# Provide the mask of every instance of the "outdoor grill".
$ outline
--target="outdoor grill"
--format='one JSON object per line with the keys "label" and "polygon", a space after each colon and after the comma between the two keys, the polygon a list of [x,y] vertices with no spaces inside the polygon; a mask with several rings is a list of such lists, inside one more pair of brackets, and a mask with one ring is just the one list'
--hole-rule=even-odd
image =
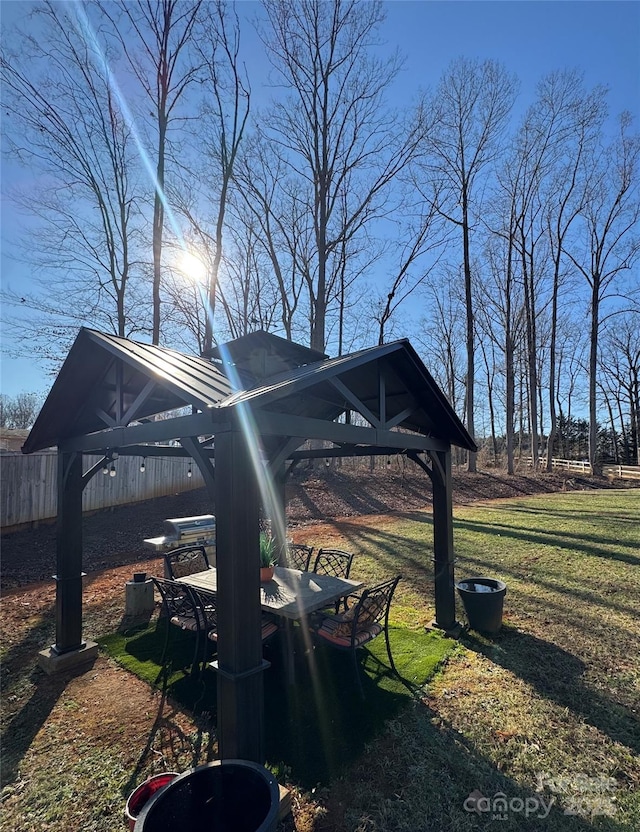
{"label": "outdoor grill", "polygon": [[204,546],[211,565],[215,565],[216,522],[214,515],[201,515],[201,516],[167,519],[163,521],[163,527],[164,535],[144,540],[144,546],[158,552],[164,553],[174,549],[191,546]]}

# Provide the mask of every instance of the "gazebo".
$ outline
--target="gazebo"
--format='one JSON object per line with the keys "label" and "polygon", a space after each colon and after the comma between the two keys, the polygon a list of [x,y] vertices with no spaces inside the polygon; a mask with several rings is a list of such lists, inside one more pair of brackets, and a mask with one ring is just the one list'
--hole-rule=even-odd
{"label": "gazebo", "polygon": [[[41,653],[43,667],[50,673],[90,661],[98,648],[82,638],[82,491],[88,482],[112,456],[189,456],[200,470],[216,511],[218,610],[218,733],[220,757],[262,761],[263,671],[259,594],[259,521],[261,506],[283,519],[286,474],[301,458],[404,454],[430,475],[433,491],[433,535],[436,626],[448,632],[456,628],[452,512],[451,445],[474,451],[477,447],[407,339],[333,358],[265,332],[256,332],[216,348],[205,358],[81,328],[22,450],[27,454],[52,446],[58,447],[58,499],[55,645]],[[100,454],[100,462],[84,471],[83,456]],[[282,536],[284,524],[274,523],[274,531]],[[154,418],[178,410],[182,415]]]}

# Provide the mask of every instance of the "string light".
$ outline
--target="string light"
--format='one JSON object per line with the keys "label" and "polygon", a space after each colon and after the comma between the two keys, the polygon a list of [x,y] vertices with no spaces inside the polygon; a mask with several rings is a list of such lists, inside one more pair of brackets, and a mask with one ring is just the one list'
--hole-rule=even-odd
{"label": "string light", "polygon": [[107,464],[107,460],[105,459],[102,470],[103,475],[107,475],[109,472],[108,466]]}
{"label": "string light", "polygon": [[192,470],[191,463],[189,463],[187,474],[187,477],[190,478],[192,477]]}
{"label": "string light", "polygon": [[387,457],[387,463],[386,461],[387,468],[390,468],[391,466],[391,458],[389,457]]}
{"label": "string light", "polygon": [[112,463],[109,472],[109,476],[113,478],[114,477],[116,476],[116,470],[115,466],[112,461]]}
{"label": "string light", "polygon": [[329,467],[330,465],[330,460],[327,456],[327,458],[325,458],[325,463],[326,467]]}
{"label": "string light", "polygon": [[145,459],[147,458],[143,458],[140,465],[140,469],[139,469],[141,473],[144,473],[145,471],[146,466],[145,465]]}

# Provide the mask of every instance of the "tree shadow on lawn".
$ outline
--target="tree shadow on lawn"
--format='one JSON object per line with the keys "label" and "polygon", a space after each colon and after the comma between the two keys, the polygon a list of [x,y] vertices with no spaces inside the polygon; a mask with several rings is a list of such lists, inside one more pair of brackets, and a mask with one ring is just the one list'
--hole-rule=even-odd
{"label": "tree shadow on lawn", "polygon": [[[46,720],[69,681],[76,675],[86,671],[86,666],[74,672],[52,676],[48,676],[35,665],[34,654],[53,638],[55,625],[54,606],[50,605],[41,612],[37,622],[26,631],[21,639],[8,650],[2,661],[2,708],[6,719],[10,710],[13,695],[20,698],[20,687],[26,683],[32,686],[31,695],[11,717],[2,733],[2,746],[0,788],[16,779],[20,763],[36,735]],[[11,693],[15,688],[18,693]]]}
{"label": "tree shadow on lawn", "polygon": [[502,628],[489,642],[473,631],[466,631],[461,639],[465,646],[485,656],[491,661],[507,669],[535,688],[544,697],[549,699],[581,716],[589,723],[616,742],[626,746],[636,753],[640,753],[640,726],[631,710],[585,684],[582,677],[585,669],[584,663],[574,656],[550,642],[545,641],[504,624]]}
{"label": "tree shadow on lawn", "polygon": [[208,762],[215,758],[216,744],[215,736],[202,719],[194,719],[196,731],[187,735],[175,719],[171,717],[172,706],[167,709],[168,679],[165,674],[162,684],[162,690],[157,713],[145,744],[122,792],[125,799],[146,777],[145,772],[152,771],[160,753],[168,768],[175,767],[174,759],[178,756],[183,757],[186,749],[188,757],[187,767],[194,767],[204,762]]}
{"label": "tree shadow on lawn", "polygon": [[316,832],[329,832],[334,830],[374,828],[412,829],[416,832],[442,832],[448,830],[475,832],[480,829],[499,829],[505,832],[587,832],[594,829],[592,822],[596,815],[600,832],[618,832],[632,828],[604,815],[616,812],[615,795],[609,781],[603,781],[604,793],[597,793],[598,780],[594,778],[595,792],[590,791],[582,773],[575,771],[563,784],[563,771],[531,772],[528,784],[519,783],[503,771],[471,740],[422,700],[404,710],[393,724],[341,780],[335,781],[327,795],[326,814],[317,818]]}
{"label": "tree shadow on lawn", "polygon": [[563,586],[557,581],[543,580],[539,572],[534,575],[526,575],[527,565],[523,564],[508,566],[502,561],[497,568],[495,561],[473,556],[461,556],[457,559],[459,564],[465,567],[467,573],[463,579],[482,574],[492,574],[498,571],[501,579],[508,581],[510,576],[517,581],[529,582],[558,596],[558,602],[555,603],[546,597],[544,602],[549,608],[562,609],[566,611],[566,599],[570,598],[572,603],[579,599],[590,607],[591,611],[604,607],[628,615],[634,620],[637,616],[637,608],[614,600],[610,593],[616,594],[614,583],[609,588],[610,576],[605,580],[598,581],[595,577],[589,580],[583,578],[583,585],[596,584],[593,591],[586,589],[578,589],[575,584]]}
{"label": "tree shadow on lawn", "polygon": [[[510,524],[455,519],[454,524],[454,534],[456,529],[520,540],[533,544],[547,545],[579,551],[589,556],[618,561],[640,567],[640,557],[631,554],[617,553],[598,547],[589,545],[583,541],[592,541],[596,543],[607,542],[602,535],[587,535],[567,533],[558,530],[542,531],[538,529],[515,529]],[[612,539],[608,542],[614,546],[620,545],[619,541]]]}
{"label": "tree shadow on lawn", "polygon": [[[547,506],[537,508],[529,506],[526,507],[511,503],[506,507],[510,513],[522,514],[545,518],[554,517],[560,518],[575,522],[577,518],[593,519],[594,515],[593,509],[587,508],[581,509],[576,507],[569,510],[552,509]],[[609,522],[622,523],[627,523],[637,526],[637,518],[631,510],[627,513],[620,513],[617,509],[618,513],[612,513],[608,512],[604,515],[604,519]]]}

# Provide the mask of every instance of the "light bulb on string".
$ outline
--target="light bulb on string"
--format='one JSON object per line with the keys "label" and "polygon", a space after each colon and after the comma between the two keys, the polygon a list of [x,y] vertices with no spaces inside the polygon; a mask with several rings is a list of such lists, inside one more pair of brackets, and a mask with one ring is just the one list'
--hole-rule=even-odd
{"label": "light bulb on string", "polygon": [[143,458],[140,465],[140,472],[143,473],[144,473],[146,469],[145,462],[145,458]]}
{"label": "light bulb on string", "polygon": [[105,459],[102,470],[103,475],[107,475],[109,472],[108,466],[107,464],[107,460]]}
{"label": "light bulb on string", "polygon": [[189,463],[187,474],[187,477],[190,478],[192,477],[192,470],[191,463]]}
{"label": "light bulb on string", "polygon": [[114,464],[112,462],[109,472],[109,476],[113,478],[114,477],[116,476],[116,469]]}
{"label": "light bulb on string", "polygon": [[391,466],[391,458],[389,457],[387,457],[387,463],[386,461],[387,468],[390,468]]}

